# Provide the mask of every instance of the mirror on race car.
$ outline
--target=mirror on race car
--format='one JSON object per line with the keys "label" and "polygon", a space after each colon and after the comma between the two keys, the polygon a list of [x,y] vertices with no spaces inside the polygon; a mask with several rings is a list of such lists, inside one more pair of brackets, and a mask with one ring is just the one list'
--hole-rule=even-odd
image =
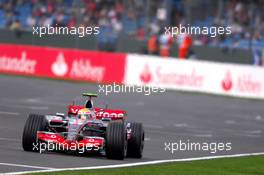
{"label": "mirror on race car", "polygon": [[66,115],[63,113],[56,113],[56,116],[60,116],[64,117]]}

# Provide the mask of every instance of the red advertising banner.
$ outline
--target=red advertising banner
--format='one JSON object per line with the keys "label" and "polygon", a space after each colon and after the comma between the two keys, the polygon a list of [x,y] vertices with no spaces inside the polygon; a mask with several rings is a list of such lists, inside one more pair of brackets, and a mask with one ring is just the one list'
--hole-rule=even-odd
{"label": "red advertising banner", "polygon": [[86,81],[97,82],[112,83],[110,82],[122,83],[124,78],[124,74],[126,54],[110,53],[95,51],[86,51],[74,49],[67,49],[46,47],[34,46],[19,45],[7,44],[0,44],[0,73],[4,73],[35,76],[42,77],[56,78]]}

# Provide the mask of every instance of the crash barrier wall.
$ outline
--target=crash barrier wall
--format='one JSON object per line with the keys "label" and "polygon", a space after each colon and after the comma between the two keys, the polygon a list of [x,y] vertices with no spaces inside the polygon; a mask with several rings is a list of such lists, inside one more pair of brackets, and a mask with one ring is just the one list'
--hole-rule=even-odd
{"label": "crash barrier wall", "polygon": [[263,85],[264,81],[264,69],[259,67],[201,61],[189,60],[182,60],[135,54],[127,54],[111,53],[95,51],[88,51],[73,49],[66,49],[46,47],[6,44],[0,44],[0,73],[20,75],[24,75],[53,78],[103,83],[123,83],[129,85],[143,85],[159,87],[176,90],[188,91],[192,91],[239,97],[243,97],[263,99],[264,97]]}
{"label": "crash barrier wall", "polygon": [[264,68],[259,67],[231,64],[217,63],[204,61],[184,60],[168,59],[152,56],[148,56],[133,54],[128,54],[126,62],[126,71],[124,83],[130,85],[137,85],[141,86],[143,85],[166,88],[175,90],[192,91],[215,94],[231,96],[264,99],[264,94],[263,84],[264,82]]}
{"label": "crash barrier wall", "polygon": [[0,44],[0,73],[3,73],[43,77],[65,79],[85,81],[104,83],[109,83],[113,82],[122,83],[124,78],[125,58],[126,54],[110,53],[94,51],[86,51],[74,49],[68,49],[45,47],[34,46],[18,45],[4,44]]}

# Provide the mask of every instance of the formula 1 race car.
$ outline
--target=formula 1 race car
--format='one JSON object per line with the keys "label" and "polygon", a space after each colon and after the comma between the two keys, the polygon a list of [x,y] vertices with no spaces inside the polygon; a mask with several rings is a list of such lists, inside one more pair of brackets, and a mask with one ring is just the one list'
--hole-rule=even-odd
{"label": "formula 1 race car", "polygon": [[73,104],[68,106],[68,116],[61,113],[53,115],[44,115],[30,114],[25,124],[23,133],[22,144],[24,150],[37,152],[38,151],[41,153],[49,151],[57,151],[81,153],[95,152],[105,156],[110,159],[123,159],[127,157],[141,158],[144,145],[144,132],[143,125],[140,123],[126,121],[126,111],[122,110],[116,110],[93,107],[92,97],[97,97],[97,94],[87,93],[83,93],[83,96],[88,98],[85,105],[77,105]]}

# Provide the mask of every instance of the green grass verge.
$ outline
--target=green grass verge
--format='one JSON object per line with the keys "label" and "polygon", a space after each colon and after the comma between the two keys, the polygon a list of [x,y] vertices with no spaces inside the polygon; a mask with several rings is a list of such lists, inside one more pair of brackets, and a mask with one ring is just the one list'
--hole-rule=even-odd
{"label": "green grass verge", "polygon": [[203,160],[187,162],[168,163],[153,165],[142,166],[123,168],[119,168],[96,170],[88,170],[72,171],[68,171],[49,173],[39,173],[45,175],[49,174],[56,175],[115,175],[264,175],[264,156],[247,156],[249,157],[229,158],[225,158],[210,160]]}

